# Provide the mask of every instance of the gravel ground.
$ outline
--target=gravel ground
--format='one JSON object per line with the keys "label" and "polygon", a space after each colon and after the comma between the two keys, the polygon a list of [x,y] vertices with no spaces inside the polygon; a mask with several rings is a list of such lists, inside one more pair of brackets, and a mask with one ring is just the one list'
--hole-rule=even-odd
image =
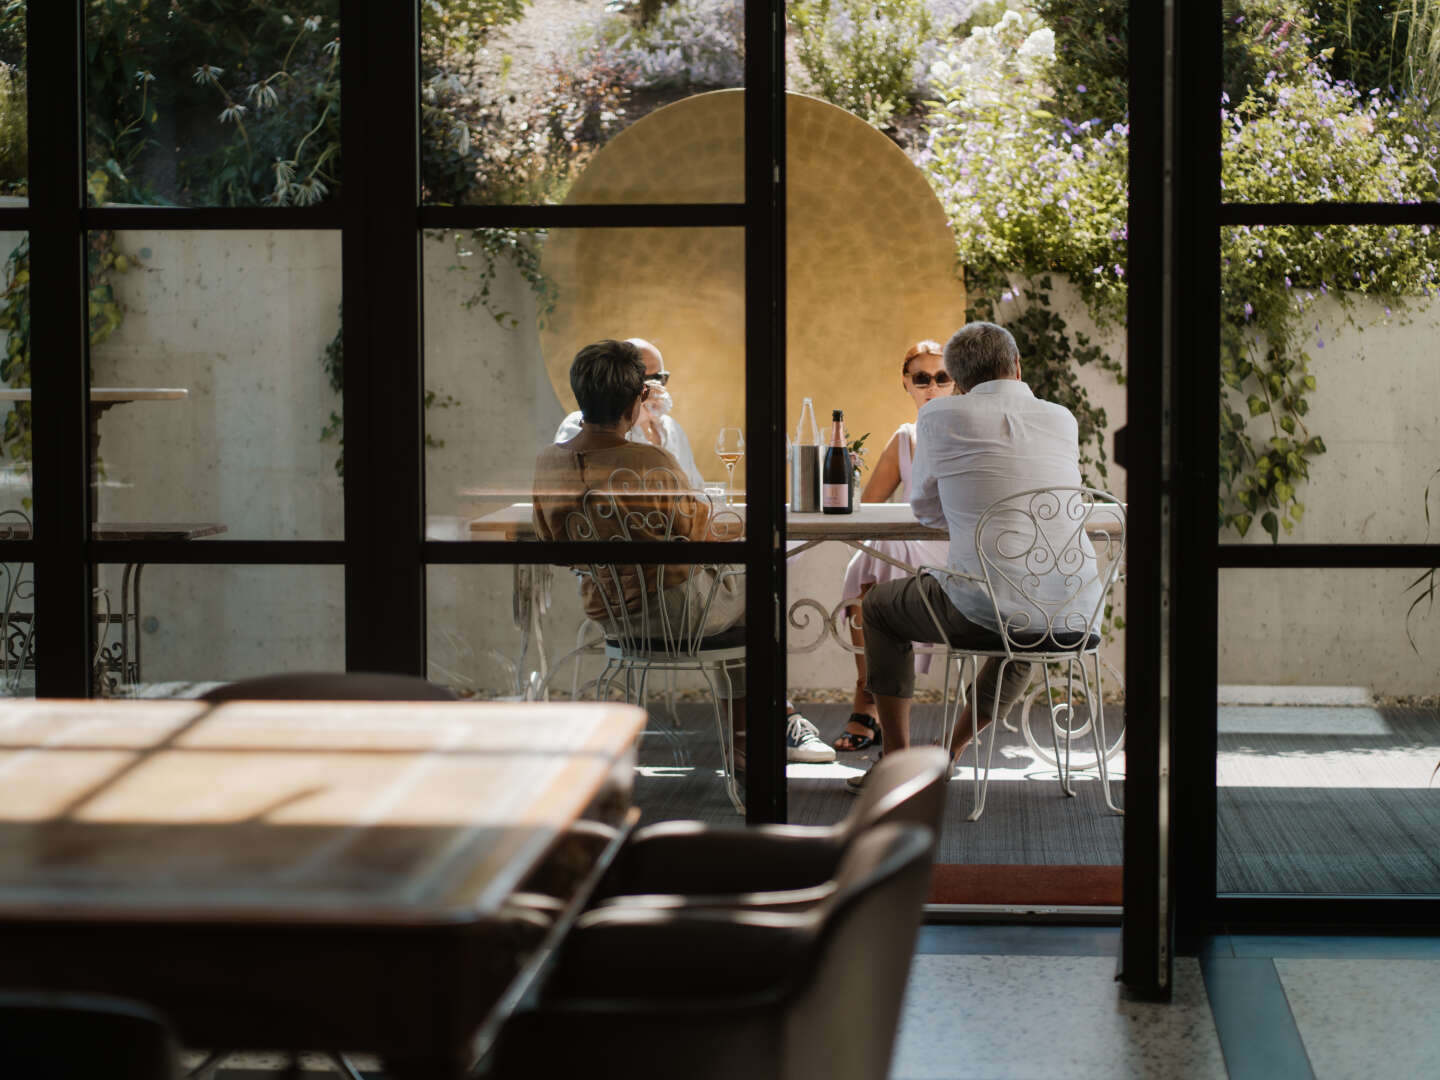
{"label": "gravel ground", "polygon": [[[534,0],[521,20],[495,32],[479,55],[481,73],[486,84],[515,96],[517,104],[538,99],[548,84],[552,58],[563,57],[584,34],[607,17],[604,0]],[[509,70],[502,80],[501,73],[509,57]]]}

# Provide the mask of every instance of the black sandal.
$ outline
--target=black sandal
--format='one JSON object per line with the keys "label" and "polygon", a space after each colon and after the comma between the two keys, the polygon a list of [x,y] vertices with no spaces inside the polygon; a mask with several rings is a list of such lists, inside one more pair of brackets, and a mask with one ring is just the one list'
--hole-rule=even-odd
{"label": "black sandal", "polygon": [[882,741],[882,732],[877,719],[863,713],[854,712],[845,722],[858,724],[869,729],[871,734],[843,731],[833,743],[835,749],[845,752],[861,751],[875,745],[880,745]]}

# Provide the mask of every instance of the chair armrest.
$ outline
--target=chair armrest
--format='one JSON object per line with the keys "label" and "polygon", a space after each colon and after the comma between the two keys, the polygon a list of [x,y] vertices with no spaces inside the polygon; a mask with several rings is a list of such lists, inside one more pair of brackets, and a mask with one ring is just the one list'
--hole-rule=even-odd
{"label": "chair armrest", "polygon": [[680,912],[615,908],[592,911],[581,917],[560,950],[541,997],[547,1002],[570,998],[643,998],[671,1000],[770,992],[797,970],[797,959],[815,944],[818,920],[810,915],[704,910]]}
{"label": "chair armrest", "polygon": [[836,882],[828,881],[822,884],[801,889],[710,894],[682,894],[644,893],[619,895],[599,902],[593,910],[642,910],[679,912],[699,910],[793,912],[809,911],[833,896],[837,889]]}
{"label": "chair armrest", "polygon": [[600,899],[621,895],[646,893],[701,895],[707,896],[807,888],[827,882],[833,875],[843,852],[841,830],[790,826],[767,826],[745,829],[712,829],[690,822],[668,822],[639,831],[623,849],[595,895]]}

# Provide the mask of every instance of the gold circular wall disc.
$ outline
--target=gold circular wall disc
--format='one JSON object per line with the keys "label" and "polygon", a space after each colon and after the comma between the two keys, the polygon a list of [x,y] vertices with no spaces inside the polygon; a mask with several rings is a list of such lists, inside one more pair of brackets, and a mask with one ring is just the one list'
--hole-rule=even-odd
{"label": "gold circular wall disc", "polygon": [[[901,387],[900,369],[906,348],[921,338],[943,341],[964,322],[965,292],[956,267],[954,240],[943,210],[924,176],[889,138],[849,112],[815,98],[790,93],[787,97],[787,383],[784,426],[793,436],[803,397],[812,397],[824,440],[832,409],[843,409],[852,437],[867,432],[870,466],[898,424],[915,418],[914,406]],[[677,420],[687,432],[703,475],[722,479],[724,471],[712,448],[721,426],[744,426],[745,264],[742,228],[554,229],[543,250],[542,269],[555,288],[555,309],[541,328],[541,343],[550,379],[567,411],[576,407],[568,383],[569,364],[580,346],[601,338],[645,337],[663,351]],[[596,153],[568,194],[568,204],[743,202],[743,89],[694,95],[649,114],[628,127]]]}

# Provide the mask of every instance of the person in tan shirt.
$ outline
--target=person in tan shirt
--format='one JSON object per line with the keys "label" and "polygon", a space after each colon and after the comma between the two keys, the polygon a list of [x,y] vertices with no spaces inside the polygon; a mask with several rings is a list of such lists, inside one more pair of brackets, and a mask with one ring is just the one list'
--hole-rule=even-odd
{"label": "person in tan shirt", "polygon": [[[625,437],[639,419],[648,394],[645,363],[634,341],[603,340],[580,349],[571,365],[570,382],[582,414],[578,435],[543,449],[537,457],[533,485],[533,517],[539,540],[736,540],[744,533],[738,516],[729,511],[714,512],[708,500],[687,487],[686,472],[671,454],[655,446],[630,441]],[[744,624],[745,580],[743,570],[681,564],[620,564],[581,579],[584,611],[610,634],[618,634],[626,623],[637,638],[661,637],[668,627],[672,636],[709,637]],[[834,761],[835,751],[820,739],[814,725],[786,701],[787,760],[806,762]],[[742,667],[731,671],[731,687],[721,687],[721,697],[731,697],[738,764],[743,768],[745,717],[744,672]]]}

